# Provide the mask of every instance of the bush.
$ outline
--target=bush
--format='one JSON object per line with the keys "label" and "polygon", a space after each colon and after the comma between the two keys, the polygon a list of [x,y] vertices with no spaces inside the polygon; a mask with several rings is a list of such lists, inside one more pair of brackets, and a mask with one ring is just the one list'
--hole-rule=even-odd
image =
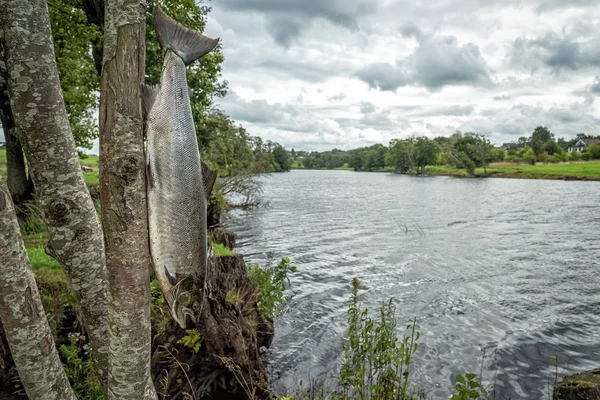
{"label": "bush", "polygon": [[585,151],[581,153],[582,159],[586,161],[588,161],[592,159],[592,155],[589,152]]}
{"label": "bush", "polygon": [[592,158],[595,159],[600,159],[600,146],[594,143],[595,144],[590,145],[587,150],[590,155],[591,153]]}
{"label": "bush", "polygon": [[536,156],[537,162],[540,162],[545,163],[548,161],[548,157],[549,157],[548,153],[544,152],[542,152]]}
{"label": "bush", "polygon": [[259,295],[258,308],[260,313],[269,317],[277,317],[283,315],[286,311],[285,305],[292,299],[291,295],[285,296],[284,292],[290,284],[288,274],[296,272],[296,267],[291,264],[289,258],[283,258],[276,264],[274,264],[274,254],[269,252],[267,265],[263,266],[248,264],[247,269],[250,280],[257,286]]}
{"label": "bush", "polygon": [[379,318],[373,321],[368,314],[368,309],[361,309],[358,299],[358,292],[360,285],[358,279],[353,278],[353,291],[348,312],[348,331],[340,374],[340,384],[345,392],[344,398],[379,399],[412,399],[409,386],[410,371],[414,355],[418,348],[418,340],[421,335],[417,331],[416,319],[407,325],[408,334],[400,341],[396,336],[396,324],[395,309],[392,298],[387,302],[382,302],[379,311]]}
{"label": "bush", "polygon": [[530,148],[526,148],[526,150],[522,153],[521,160],[523,162],[531,165],[535,165],[536,159],[536,157],[534,151]]}
{"label": "bush", "polygon": [[580,161],[582,158],[581,153],[575,151],[570,153],[569,154],[568,160],[571,161]]}

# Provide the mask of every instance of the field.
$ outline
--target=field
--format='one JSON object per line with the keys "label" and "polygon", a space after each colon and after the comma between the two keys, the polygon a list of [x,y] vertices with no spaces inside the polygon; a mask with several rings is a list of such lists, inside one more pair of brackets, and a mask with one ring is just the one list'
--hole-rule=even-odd
{"label": "field", "polygon": [[[94,170],[91,172],[84,172],[84,179],[87,184],[99,184],[99,156],[89,156],[86,159],[80,160],[81,164]],[[5,180],[7,179],[6,154],[6,149],[2,148],[0,151],[0,171]]]}
{"label": "field", "polygon": [[[551,164],[545,164],[527,165],[508,163],[492,163],[487,169],[488,176],[495,177],[520,178],[531,179],[570,179],[593,180],[600,180],[600,161],[590,161],[586,162],[578,162]],[[468,176],[467,171],[454,168],[435,166],[430,166],[426,168],[426,173],[430,175]],[[477,168],[476,173],[483,176],[483,168]]]}

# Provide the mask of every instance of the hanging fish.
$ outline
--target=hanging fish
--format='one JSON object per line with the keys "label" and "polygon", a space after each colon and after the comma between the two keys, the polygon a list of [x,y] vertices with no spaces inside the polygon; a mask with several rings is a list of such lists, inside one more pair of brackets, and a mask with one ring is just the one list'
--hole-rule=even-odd
{"label": "hanging fish", "polygon": [[150,251],[154,271],[172,315],[184,330],[188,316],[194,321],[198,317],[203,299],[193,294],[198,292],[204,295],[207,270],[207,199],[211,192],[215,174],[201,160],[191,108],[189,90],[186,78],[186,66],[214,49],[218,43],[218,39],[211,39],[180,24],[164,13],[158,4],[154,9],[154,26],[165,58],[159,86],[141,85],[142,102],[147,114],[147,138],[146,143],[148,216]]}

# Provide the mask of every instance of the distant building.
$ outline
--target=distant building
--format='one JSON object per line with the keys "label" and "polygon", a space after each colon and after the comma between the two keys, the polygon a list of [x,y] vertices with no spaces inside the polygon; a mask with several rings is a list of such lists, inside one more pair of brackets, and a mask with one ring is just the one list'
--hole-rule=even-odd
{"label": "distant building", "polygon": [[502,145],[502,149],[505,151],[512,150],[510,149],[515,149],[519,148],[519,145],[516,143],[512,142],[510,143],[505,143]]}
{"label": "distant building", "polygon": [[573,145],[569,147],[567,151],[570,152],[580,152],[584,151],[590,146],[593,144],[596,144],[600,146],[600,139],[580,139]]}

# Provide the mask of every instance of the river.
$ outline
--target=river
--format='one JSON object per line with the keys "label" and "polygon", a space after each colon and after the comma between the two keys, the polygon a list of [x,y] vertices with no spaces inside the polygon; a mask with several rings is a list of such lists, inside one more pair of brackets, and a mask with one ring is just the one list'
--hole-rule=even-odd
{"label": "river", "polygon": [[393,174],[297,170],[265,177],[265,195],[270,203],[268,207],[252,211],[233,211],[228,218],[228,226],[238,234],[239,250],[250,262],[264,262],[267,251],[274,251],[278,257],[289,257],[299,270],[291,278],[294,297],[288,313],[276,321],[276,335],[269,355],[275,387],[284,393],[292,391],[302,382],[329,380],[337,373],[346,326],[346,313],[353,277],[358,277],[366,288],[359,299],[373,312],[380,301],[395,298],[400,336],[406,322],[416,316],[422,337],[414,368],[415,384],[429,392],[431,398],[448,398],[456,373],[479,372],[482,364],[485,384],[496,383],[496,393],[510,399],[548,399],[548,383],[554,380],[554,356],[558,356],[559,376],[600,366],[600,182],[586,182],[506,179],[465,179],[446,177],[412,177]]}

